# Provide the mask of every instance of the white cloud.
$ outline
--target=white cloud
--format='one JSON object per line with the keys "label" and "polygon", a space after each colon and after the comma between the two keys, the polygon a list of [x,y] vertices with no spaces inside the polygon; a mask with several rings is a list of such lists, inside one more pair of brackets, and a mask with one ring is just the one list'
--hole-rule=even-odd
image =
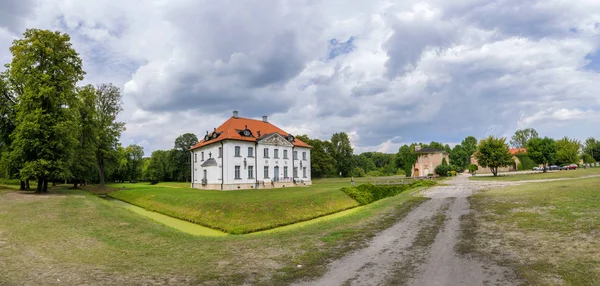
{"label": "white cloud", "polygon": [[[88,73],[85,83],[113,82],[124,90],[124,111],[120,118],[128,124],[121,142],[144,144],[148,154],[154,149],[171,147],[176,136],[190,131],[200,136],[223,122],[235,108],[245,117],[269,116],[269,120],[292,133],[327,139],[335,132],[348,132],[357,151],[375,150],[393,152],[405,142],[422,141],[460,142],[465,136],[510,135],[516,128],[535,127],[543,135],[559,137],[566,135],[578,138],[600,135],[592,126],[598,120],[600,98],[597,94],[600,71],[589,68],[590,56],[600,52],[600,1],[525,1],[512,0],[408,1],[242,1],[85,1],[47,0],[34,5],[23,1],[21,5],[0,1],[0,11],[11,11],[11,17],[0,19],[0,61],[8,62],[10,42],[26,27],[57,29],[69,33]],[[351,38],[354,50],[328,60],[329,40],[344,42]]]}

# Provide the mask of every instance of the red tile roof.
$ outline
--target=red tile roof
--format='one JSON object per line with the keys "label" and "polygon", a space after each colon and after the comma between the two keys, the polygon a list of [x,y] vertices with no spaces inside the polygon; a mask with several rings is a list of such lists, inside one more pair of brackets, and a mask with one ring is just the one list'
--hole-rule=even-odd
{"label": "red tile roof", "polygon": [[519,153],[526,153],[527,151],[527,149],[525,148],[513,148],[508,151],[513,155],[515,155]]}
{"label": "red tile roof", "polygon": [[[268,134],[277,133],[285,137],[289,135],[288,133],[270,123],[259,120],[237,117],[231,117],[215,130],[216,132],[221,134],[217,138],[206,141],[204,138],[190,149],[191,150],[225,140],[234,140],[256,142],[257,140],[259,130],[262,137]],[[313,147],[296,138],[292,144],[297,147],[304,147],[311,148]],[[239,130],[244,130],[248,128],[255,137],[247,137],[243,136],[238,133]]]}

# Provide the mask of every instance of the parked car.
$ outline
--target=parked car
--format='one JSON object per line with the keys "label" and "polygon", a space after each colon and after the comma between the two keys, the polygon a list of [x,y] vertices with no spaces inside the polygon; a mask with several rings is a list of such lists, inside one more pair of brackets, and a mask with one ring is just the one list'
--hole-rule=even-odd
{"label": "parked car", "polygon": [[543,169],[539,167],[534,167],[533,166],[532,171],[542,171]]}
{"label": "parked car", "polygon": [[571,164],[566,166],[567,170],[577,170],[578,166],[577,164]]}
{"label": "parked car", "polygon": [[559,170],[560,168],[556,165],[551,165],[549,168],[549,170]]}

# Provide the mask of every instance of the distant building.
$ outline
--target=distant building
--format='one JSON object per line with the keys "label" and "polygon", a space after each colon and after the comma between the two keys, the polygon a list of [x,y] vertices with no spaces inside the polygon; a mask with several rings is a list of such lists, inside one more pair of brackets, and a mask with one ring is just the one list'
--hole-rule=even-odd
{"label": "distant building", "polygon": [[442,164],[443,159],[445,158],[447,163],[450,164],[449,158],[449,154],[442,150],[431,148],[421,148],[418,144],[415,148],[415,152],[417,155],[417,160],[412,169],[412,177],[419,177],[428,176],[431,174],[435,175],[435,168]]}
{"label": "distant building", "polygon": [[[504,167],[499,167],[498,170],[499,173],[504,172],[511,172],[516,171],[518,170],[518,166],[520,163],[520,161],[516,155],[519,154],[526,154],[527,150],[526,148],[514,148],[509,150],[509,152],[513,155],[512,160],[513,158],[513,162],[510,166]],[[479,165],[476,158],[475,159],[475,155],[472,155],[470,159],[470,164],[474,164],[478,166],[477,174],[487,173],[491,173],[491,169],[489,168],[485,168]]]}
{"label": "distant building", "polygon": [[258,120],[238,117],[238,112],[234,111],[233,116],[209,133],[199,142],[191,148],[191,187],[201,189],[211,189],[226,190],[289,187],[299,185],[311,185],[311,175],[310,152],[312,147],[272,124],[267,121],[267,116],[263,116],[263,120]]}

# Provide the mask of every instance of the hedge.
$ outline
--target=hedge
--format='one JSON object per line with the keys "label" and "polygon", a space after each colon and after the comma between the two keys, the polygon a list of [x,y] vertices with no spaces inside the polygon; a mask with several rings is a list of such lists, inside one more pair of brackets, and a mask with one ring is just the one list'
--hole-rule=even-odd
{"label": "hedge", "polygon": [[363,184],[356,187],[347,187],[340,189],[345,193],[353,199],[357,201],[361,205],[366,205],[385,198],[394,196],[399,194],[409,189],[413,189],[419,187],[426,187],[430,186],[435,185],[435,181],[424,180],[416,181],[410,184],[406,185],[383,185]]}

